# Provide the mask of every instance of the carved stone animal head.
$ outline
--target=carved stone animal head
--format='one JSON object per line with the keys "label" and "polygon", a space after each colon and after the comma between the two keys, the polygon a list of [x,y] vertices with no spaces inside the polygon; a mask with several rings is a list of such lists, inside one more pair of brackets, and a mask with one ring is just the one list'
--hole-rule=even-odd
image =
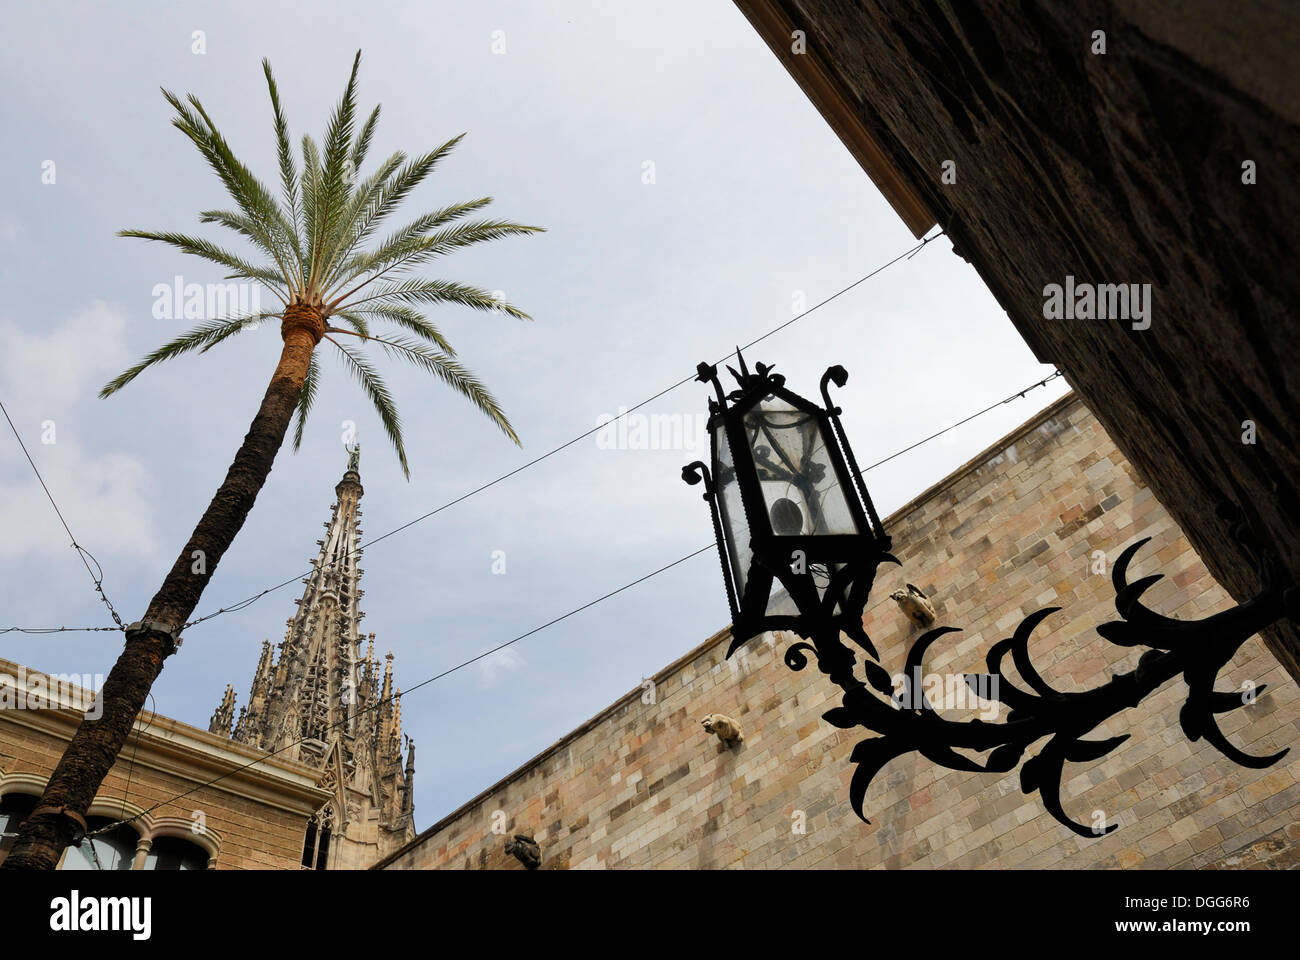
{"label": "carved stone animal head", "polygon": [[926,626],[934,622],[936,618],[936,612],[932,603],[919,588],[909,583],[904,590],[897,590],[890,595],[909,619],[918,626]]}
{"label": "carved stone animal head", "polygon": [[533,870],[539,867],[541,860],[540,847],[533,838],[522,835],[515,835],[513,839],[506,842],[504,851],[509,855],[514,855],[526,869]]}
{"label": "carved stone animal head", "polygon": [[716,735],[725,744],[730,745],[736,743],[743,742],[744,735],[738,722],[725,715],[719,714],[711,714],[704,717],[700,722],[706,732]]}

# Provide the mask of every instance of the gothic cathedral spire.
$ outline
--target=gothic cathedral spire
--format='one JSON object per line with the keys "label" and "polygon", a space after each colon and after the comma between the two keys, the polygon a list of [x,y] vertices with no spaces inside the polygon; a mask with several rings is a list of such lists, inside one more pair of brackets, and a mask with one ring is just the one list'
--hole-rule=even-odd
{"label": "gothic cathedral spire", "polygon": [[335,489],[337,498],[303,590],[275,659],[269,641],[264,641],[247,704],[234,724],[234,692],[229,688],[210,724],[210,731],[321,769],[321,785],[335,792],[335,799],[318,814],[308,837],[334,837],[328,851],[329,867],[364,867],[414,837],[413,804],[414,743],[410,743],[405,772],[403,768],[400,704],[392,688],[392,653],[387,656],[381,690],[377,690],[372,632],[366,654],[361,655],[361,555],[359,447],[350,447],[347,469]]}

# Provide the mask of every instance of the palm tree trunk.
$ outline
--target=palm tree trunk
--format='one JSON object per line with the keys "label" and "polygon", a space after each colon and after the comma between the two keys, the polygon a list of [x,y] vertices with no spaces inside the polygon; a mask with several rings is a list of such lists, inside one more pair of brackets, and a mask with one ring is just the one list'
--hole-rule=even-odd
{"label": "palm tree trunk", "polygon": [[[281,330],[285,345],[258,412],[224,480],[148,608],[142,623],[170,625],[177,633],[195,609],[220,560],[243,525],[269,473],[293,415],[306,376],[312,352],[325,328],[318,310],[295,303],[286,310]],[[0,869],[54,869],[69,840],[70,821],[56,811],[61,807],[83,818],[121,750],[173,644],[167,631],[151,628],[131,634],[97,698],[104,707],[99,719],[84,718],[51,776],[37,809],[54,808],[51,812],[34,813],[22,823],[15,844]]]}

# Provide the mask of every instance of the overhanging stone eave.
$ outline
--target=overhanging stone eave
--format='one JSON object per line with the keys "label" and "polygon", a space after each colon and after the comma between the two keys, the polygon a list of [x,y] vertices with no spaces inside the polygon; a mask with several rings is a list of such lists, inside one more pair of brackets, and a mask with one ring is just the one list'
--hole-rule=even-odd
{"label": "overhanging stone eave", "polygon": [[862,117],[861,111],[832,68],[812,46],[797,54],[792,51],[792,34],[796,27],[783,6],[775,0],[735,0],[736,5],[768,46],[914,236],[919,239],[938,223],[938,218],[913,184],[890,159]]}

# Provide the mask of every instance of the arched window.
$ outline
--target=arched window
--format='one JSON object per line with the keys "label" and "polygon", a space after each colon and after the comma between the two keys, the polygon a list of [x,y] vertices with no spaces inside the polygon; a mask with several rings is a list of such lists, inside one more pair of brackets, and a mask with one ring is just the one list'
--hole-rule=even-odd
{"label": "arched window", "polygon": [[18,827],[37,805],[39,798],[34,795],[15,793],[9,793],[0,798],[0,863],[4,860],[16,839]]}
{"label": "arched window", "polygon": [[301,863],[304,869],[326,870],[327,866],[334,818],[332,810],[326,807],[308,820]]}
{"label": "arched window", "polygon": [[301,863],[304,868],[310,869],[314,868],[316,848],[316,836],[317,832],[315,819],[308,820]]}
{"label": "arched window", "polygon": [[[87,836],[80,845],[67,847],[60,870],[130,870],[140,837],[134,829],[124,824],[109,832],[92,837]],[[89,817],[87,821],[88,833],[100,829],[116,821],[105,817]]]}
{"label": "arched window", "polygon": [[198,845],[177,837],[167,836],[154,837],[145,859],[143,869],[148,870],[206,870],[209,862],[209,853]]}
{"label": "arched window", "polygon": [[321,830],[320,840],[316,865],[316,870],[323,870],[327,869],[328,857],[331,838],[331,828],[327,825]]}

